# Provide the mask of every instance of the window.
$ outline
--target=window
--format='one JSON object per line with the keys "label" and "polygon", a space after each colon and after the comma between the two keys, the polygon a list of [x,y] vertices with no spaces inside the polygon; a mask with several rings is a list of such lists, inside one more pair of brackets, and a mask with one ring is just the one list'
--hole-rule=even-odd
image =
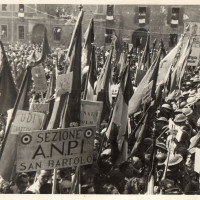
{"label": "window", "polygon": [[7,4],[2,4],[2,11],[7,11]]}
{"label": "window", "polygon": [[59,27],[55,27],[54,30],[54,40],[56,41],[60,41],[61,39],[61,33],[62,29]]}
{"label": "window", "polygon": [[169,8],[168,13],[168,24],[172,25],[170,26],[173,27],[178,27],[178,25],[183,25],[183,8],[175,7],[169,7],[168,10]]}
{"label": "window", "polygon": [[18,17],[22,17],[23,19],[24,15],[24,4],[19,4],[19,8]]}
{"label": "window", "polygon": [[105,39],[105,43],[111,43],[112,41],[112,39],[113,29],[106,29]]}
{"label": "window", "polygon": [[150,8],[148,7],[140,7],[136,6],[135,9],[135,23],[139,23],[137,24],[142,25],[149,24],[150,14]]}
{"label": "window", "polygon": [[1,25],[1,38],[3,39],[7,38],[7,25]]}
{"label": "window", "polygon": [[138,20],[139,18],[139,24],[145,24],[146,22],[146,7],[139,7]]}
{"label": "window", "polygon": [[178,8],[172,8],[171,24],[173,27],[173,25],[178,26],[179,22],[179,15],[180,9]]}
{"label": "window", "polygon": [[107,5],[107,14],[106,19],[109,20],[113,20],[114,19],[113,15],[114,13],[114,9],[113,11],[114,7],[113,5]]}
{"label": "window", "polygon": [[19,4],[19,12],[23,13],[24,11],[24,4]]}
{"label": "window", "polygon": [[24,39],[24,26],[18,26],[18,38],[20,39]]}
{"label": "window", "polygon": [[177,40],[178,36],[177,34],[170,34],[169,43],[169,47],[173,47],[177,44]]}

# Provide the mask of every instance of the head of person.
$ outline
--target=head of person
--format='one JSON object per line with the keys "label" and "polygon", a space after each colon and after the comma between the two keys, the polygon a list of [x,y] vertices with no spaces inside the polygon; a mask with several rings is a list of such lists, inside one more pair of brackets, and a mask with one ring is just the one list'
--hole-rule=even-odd
{"label": "head of person", "polygon": [[62,182],[61,180],[60,187],[60,193],[63,194],[69,194],[71,189],[72,185],[71,181],[67,180],[63,180]]}
{"label": "head of person", "polygon": [[140,175],[140,171],[136,168],[135,167],[133,163],[131,162],[126,162],[122,163],[119,167],[120,171],[121,172],[123,173],[125,177],[130,178],[135,177],[139,177]]}
{"label": "head of person", "polygon": [[41,184],[39,185],[43,185],[47,183],[49,179],[50,175],[50,171],[44,170],[40,170],[42,171],[38,171],[37,174],[37,181]]}
{"label": "head of person", "polygon": [[24,192],[25,191],[27,187],[29,182],[29,178],[27,174],[25,173],[21,173],[20,175],[19,173],[16,179],[16,184],[18,188],[21,192]]}

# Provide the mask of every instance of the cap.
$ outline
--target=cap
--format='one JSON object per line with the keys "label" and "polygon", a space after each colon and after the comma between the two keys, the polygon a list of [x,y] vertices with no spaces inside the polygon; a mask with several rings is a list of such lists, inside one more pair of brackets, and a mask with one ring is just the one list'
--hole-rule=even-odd
{"label": "cap", "polygon": [[187,99],[187,103],[190,104],[194,104],[196,101],[196,97],[190,97]]}
{"label": "cap", "polygon": [[165,122],[169,123],[168,122],[167,118],[163,117],[159,117],[157,120],[157,121],[161,121]]}
{"label": "cap", "polygon": [[163,108],[164,108],[172,110],[171,106],[168,104],[164,104],[160,107]]}
{"label": "cap", "polygon": [[[168,166],[173,166],[179,164],[183,159],[183,157],[179,154],[170,154],[169,159]],[[165,165],[167,162],[168,161],[165,161]]]}
{"label": "cap", "polygon": [[188,116],[193,113],[193,110],[190,108],[183,108],[182,111],[186,116]]}
{"label": "cap", "polygon": [[177,114],[181,114],[182,113],[182,109],[179,108],[174,111],[176,115]]}
{"label": "cap", "polygon": [[180,103],[180,108],[182,108],[188,104],[186,103],[188,102],[184,101]]}
{"label": "cap", "polygon": [[186,118],[185,114],[178,114],[177,116],[176,114],[174,121],[175,123],[179,122],[183,122],[186,121],[187,118]]}

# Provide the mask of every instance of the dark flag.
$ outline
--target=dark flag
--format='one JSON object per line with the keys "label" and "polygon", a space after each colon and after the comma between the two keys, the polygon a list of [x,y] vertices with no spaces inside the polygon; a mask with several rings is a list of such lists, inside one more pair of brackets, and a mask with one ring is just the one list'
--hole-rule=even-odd
{"label": "dark flag", "polygon": [[47,36],[47,32],[46,27],[44,31],[44,36],[42,48],[42,53],[40,59],[35,62],[35,65],[37,65],[43,62],[46,57],[50,52],[50,49]]}
{"label": "dark flag", "polygon": [[2,42],[0,41],[1,48],[0,51],[1,51],[0,58],[0,106],[0,113],[4,113],[9,109],[13,108],[17,97],[17,92],[12,75],[10,66],[6,56]]}
{"label": "dark flag", "polygon": [[63,107],[59,127],[66,128],[64,127],[69,127],[71,122],[75,123],[80,124],[80,118],[81,98],[81,63],[82,43],[82,27],[83,11],[81,11],[78,18],[77,23],[74,30],[69,48],[68,54],[67,57],[69,58],[70,62],[67,73],[68,72],[73,72],[72,83],[72,90],[70,94],[65,94],[61,96],[61,102],[64,97],[64,107],[62,103],[59,107]]}
{"label": "dark flag", "polygon": [[113,50],[113,47],[111,51],[109,54],[99,77],[97,81],[96,91],[97,101],[101,101],[103,102],[103,106],[101,118],[101,122],[105,119],[107,120],[109,117],[110,112],[112,103],[111,86],[111,75],[112,69],[111,62]]}

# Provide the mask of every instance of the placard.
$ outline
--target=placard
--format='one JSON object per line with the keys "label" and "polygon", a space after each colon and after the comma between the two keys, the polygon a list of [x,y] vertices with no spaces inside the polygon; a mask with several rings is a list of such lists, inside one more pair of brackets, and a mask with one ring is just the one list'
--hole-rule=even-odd
{"label": "placard", "polygon": [[71,93],[72,88],[73,72],[68,72],[70,73],[58,75],[56,81],[56,97],[58,97],[68,92],[69,93]]}
{"label": "placard", "polygon": [[[40,130],[38,129],[40,129],[44,119],[45,115],[45,114],[37,112],[33,112],[21,110],[17,110],[17,112],[15,116],[15,118],[12,124],[10,132],[12,133],[10,134],[17,134],[22,131]],[[9,120],[12,114],[13,109],[9,109],[11,110],[8,110],[8,116]]]}
{"label": "placard", "polygon": [[100,121],[102,109],[103,107],[103,102],[99,101],[93,101],[81,100],[81,116],[80,114],[81,121],[81,125],[93,125],[97,126],[97,130],[98,129]]}
{"label": "placard", "polygon": [[47,90],[47,82],[45,73],[44,68],[45,67],[41,66],[39,67],[33,67],[31,71],[32,71],[32,75],[34,82],[35,88],[35,92],[37,93],[46,92]]}
{"label": "placard", "polygon": [[95,130],[95,126],[89,126],[85,127],[75,127],[63,129],[45,130],[36,131],[28,132],[20,132],[17,141],[17,167],[16,165],[17,172],[22,172],[35,171],[45,169],[45,170],[52,169],[57,169],[61,168],[92,164],[93,160],[93,151]]}
{"label": "placard", "polygon": [[111,87],[112,97],[116,97],[118,93],[119,88],[119,84],[115,84],[117,85],[111,85]]}

